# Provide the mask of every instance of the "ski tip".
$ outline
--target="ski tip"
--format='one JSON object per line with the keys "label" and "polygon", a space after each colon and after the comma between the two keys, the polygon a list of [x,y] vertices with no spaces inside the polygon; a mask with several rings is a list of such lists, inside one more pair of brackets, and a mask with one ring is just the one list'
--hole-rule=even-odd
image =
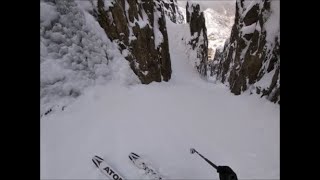
{"label": "ski tip", "polygon": [[135,156],[140,157],[140,156],[135,153],[131,152],[130,154]]}
{"label": "ski tip", "polygon": [[97,163],[93,158],[92,160],[93,162],[97,168],[99,167]]}
{"label": "ski tip", "polygon": [[96,155],[94,155],[92,159],[97,159],[102,160],[104,159]]}
{"label": "ski tip", "polygon": [[100,168],[99,167],[102,161],[104,161],[102,158],[96,155],[92,158],[93,163],[97,166],[96,167]]}

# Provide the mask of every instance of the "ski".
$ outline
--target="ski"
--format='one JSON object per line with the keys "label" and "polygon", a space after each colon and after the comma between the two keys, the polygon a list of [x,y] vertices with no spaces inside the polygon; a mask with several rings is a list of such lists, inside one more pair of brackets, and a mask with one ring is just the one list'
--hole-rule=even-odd
{"label": "ski", "polygon": [[124,180],[124,178],[116,171],[109,165],[107,163],[105,160],[98,156],[94,156],[92,159],[93,162],[98,169],[105,175],[113,180]]}
{"label": "ski", "polygon": [[150,164],[146,162],[143,158],[142,158],[137,154],[132,152],[129,154],[129,158],[133,164],[133,165],[139,169],[144,171],[146,175],[150,177],[152,179],[159,180],[163,180],[163,177],[153,168],[152,168]]}
{"label": "ski", "polygon": [[149,176],[149,178],[157,180],[162,180],[163,178],[155,169],[151,167],[150,163],[148,163],[137,154],[132,152],[132,153],[129,154],[129,158],[134,165],[135,166],[139,169],[144,171],[147,176]]}

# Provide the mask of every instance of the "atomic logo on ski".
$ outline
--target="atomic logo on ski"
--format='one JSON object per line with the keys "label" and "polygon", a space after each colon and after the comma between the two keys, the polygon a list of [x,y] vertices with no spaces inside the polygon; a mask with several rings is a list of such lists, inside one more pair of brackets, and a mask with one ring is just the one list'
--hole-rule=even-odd
{"label": "atomic logo on ski", "polygon": [[93,163],[95,164],[97,168],[99,168],[102,173],[108,177],[112,178],[114,180],[124,180],[124,178],[117,173],[114,169],[112,169],[110,165],[107,164],[105,160],[98,156],[94,156],[92,159]]}
{"label": "atomic logo on ski", "polygon": [[95,164],[98,169],[100,165],[103,161],[103,159],[98,156],[95,156],[92,160],[94,164]]}

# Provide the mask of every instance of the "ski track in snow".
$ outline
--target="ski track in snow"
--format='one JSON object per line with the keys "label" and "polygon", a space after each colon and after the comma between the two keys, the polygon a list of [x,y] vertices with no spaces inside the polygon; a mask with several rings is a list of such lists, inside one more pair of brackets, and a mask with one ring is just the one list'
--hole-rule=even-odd
{"label": "ski track in snow", "polygon": [[170,82],[154,83],[147,85],[138,85],[126,86],[114,84],[89,88],[85,93],[63,111],[41,118],[41,179],[107,179],[95,166],[91,160],[94,155],[101,156],[116,170],[127,179],[146,179],[130,162],[128,156],[130,152],[135,152],[149,160],[154,168],[168,179],[218,179],[218,175],[214,169],[198,156],[190,154],[189,150],[192,146],[209,159],[218,165],[228,165],[236,172],[239,179],[279,179],[279,106],[257,96],[245,94],[239,96],[235,96],[229,92],[228,88],[221,84],[215,84],[204,81],[186,60],[187,56],[185,46],[181,42],[181,32],[189,31],[186,25],[177,25],[167,21],[169,42],[173,73]]}

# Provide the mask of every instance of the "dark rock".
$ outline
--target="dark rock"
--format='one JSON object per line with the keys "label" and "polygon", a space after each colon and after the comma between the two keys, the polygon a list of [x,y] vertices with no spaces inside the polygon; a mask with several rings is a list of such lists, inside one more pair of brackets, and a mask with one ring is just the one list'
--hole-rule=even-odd
{"label": "dark rock", "polygon": [[191,4],[190,7],[188,2],[186,6],[187,22],[189,23],[190,27],[190,31],[192,38],[189,43],[192,47],[192,49],[197,49],[197,57],[200,61],[196,66],[196,67],[198,71],[202,76],[206,76],[207,74],[208,58],[208,45],[207,30],[205,24],[205,20],[203,12],[200,12],[200,5],[198,4]]}
{"label": "dark rock", "polygon": [[259,4],[257,4],[253,6],[247,13],[243,19],[243,21],[246,27],[247,26],[248,26],[252,24],[257,22],[259,15]]}
{"label": "dark rock", "polygon": [[[228,84],[232,93],[238,95],[242,92],[248,89],[249,86],[256,86],[256,93],[267,97],[270,101],[279,103],[280,99],[280,46],[279,35],[277,35],[273,41],[267,40],[266,23],[272,12],[270,9],[270,0],[257,2],[249,9],[244,8],[244,0],[236,0],[236,9],[235,24],[233,25],[230,38],[226,42],[223,51],[217,51],[213,61],[219,62],[213,65],[214,73],[212,74],[216,74],[217,79],[224,83]],[[272,79],[268,87],[261,87],[254,85],[258,82],[268,73],[270,73],[273,72]],[[242,35],[242,28],[250,25],[254,25],[255,29],[253,33],[249,33]]]}
{"label": "dark rock", "polygon": [[[103,0],[98,0],[98,6],[95,15],[102,28],[104,29],[108,37],[113,41],[118,43],[121,50],[128,50],[129,53],[126,58],[130,63],[130,65],[136,75],[138,76],[142,83],[147,84],[153,82],[169,81],[171,77],[171,65],[166,27],[166,23],[163,3],[159,3],[158,1],[148,0],[141,2],[137,0],[118,0],[114,1],[113,5],[106,10]],[[155,31],[159,31],[163,37],[159,44],[155,44]],[[142,18],[147,24],[141,28],[141,24],[135,23],[135,20],[139,21]],[[142,16],[145,12],[146,16]]]}

